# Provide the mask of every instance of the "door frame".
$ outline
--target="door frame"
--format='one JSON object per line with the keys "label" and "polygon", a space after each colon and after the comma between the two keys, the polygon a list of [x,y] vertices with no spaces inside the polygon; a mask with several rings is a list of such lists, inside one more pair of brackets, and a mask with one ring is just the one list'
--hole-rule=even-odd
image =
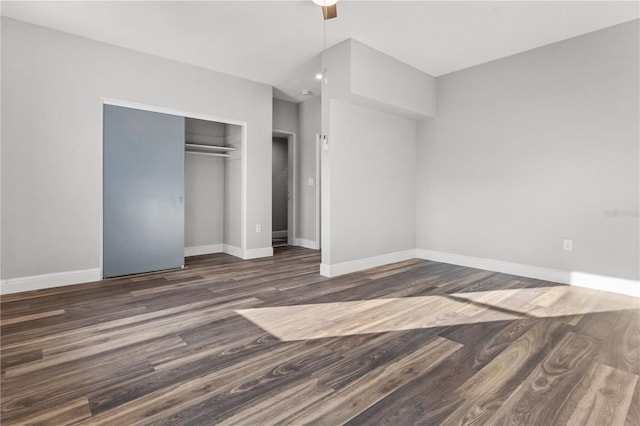
{"label": "door frame", "polygon": [[297,217],[296,213],[297,197],[297,181],[298,177],[297,166],[297,142],[295,133],[281,130],[273,129],[272,132],[272,137],[282,138],[286,138],[288,142],[287,147],[288,160],[287,164],[288,172],[288,182],[292,186],[288,189],[290,194],[290,200],[288,200],[288,218],[290,218],[287,231],[288,238],[287,245],[296,245],[296,237]]}
{"label": "door frame", "polygon": [[246,154],[247,136],[247,122],[239,120],[220,117],[189,111],[138,103],[125,100],[102,97],[100,108],[100,129],[99,174],[100,178],[99,195],[99,243],[100,277],[104,280],[104,220],[103,216],[104,212],[104,112],[104,105],[110,105],[177,116],[218,122],[226,124],[236,125],[242,127],[241,148],[241,244],[242,258],[246,257],[247,247],[247,216],[246,212],[247,200],[247,158]]}

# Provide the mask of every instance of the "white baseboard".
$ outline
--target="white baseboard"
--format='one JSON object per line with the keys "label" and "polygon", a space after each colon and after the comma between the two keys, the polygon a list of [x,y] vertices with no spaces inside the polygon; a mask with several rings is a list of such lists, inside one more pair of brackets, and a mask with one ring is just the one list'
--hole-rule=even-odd
{"label": "white baseboard", "polygon": [[633,296],[640,297],[640,281],[597,275],[578,272],[571,272],[570,280],[570,284],[576,286],[624,294]]}
{"label": "white baseboard", "polygon": [[[396,252],[332,265],[320,264],[320,275],[332,277],[417,257],[423,259],[527,277],[605,291],[640,297],[640,281],[578,272],[571,272],[501,261],[428,250],[418,249]],[[4,279],[0,281],[0,294],[7,294],[58,287],[102,280],[100,268],[92,269],[46,274],[34,276]],[[240,258],[249,259],[273,256],[273,247],[247,250],[244,256],[241,248],[223,244],[220,251]],[[216,245],[191,248],[207,247],[219,249]]]}
{"label": "white baseboard", "polygon": [[244,259],[246,260],[260,258],[265,257],[269,257],[273,256],[273,247],[264,247],[266,248],[251,249],[247,249],[245,253]]}
{"label": "white baseboard", "polygon": [[325,264],[321,263],[320,266],[320,275],[327,277],[331,277],[331,270],[330,265]]}
{"label": "white baseboard", "polygon": [[264,248],[243,250],[239,247],[233,246],[227,244],[223,244],[223,252],[240,258],[246,260],[273,256],[273,247],[266,247]]}
{"label": "white baseboard", "polygon": [[199,246],[185,247],[184,254],[185,257],[201,255],[219,253],[223,253],[223,244],[214,244],[210,245],[205,245]]}
{"label": "white baseboard", "polygon": [[640,297],[640,281],[631,280],[585,273],[566,271],[495,260],[422,249],[415,249],[417,258],[452,264],[520,276],[576,286]]}
{"label": "white baseboard", "polygon": [[298,246],[310,249],[318,250],[318,245],[316,241],[309,240],[305,239],[297,238],[295,240],[295,245]]}
{"label": "white baseboard", "polygon": [[390,253],[336,264],[331,265],[323,264],[320,265],[320,274],[327,277],[333,277],[359,271],[379,266],[415,258],[416,254],[415,249],[408,250]]}
{"label": "white baseboard", "polygon": [[223,246],[222,251],[225,253],[236,257],[243,258],[243,252],[241,248],[234,246],[226,244],[223,244]]}
{"label": "white baseboard", "polygon": [[0,294],[6,294],[57,287],[101,280],[101,272],[99,268],[92,269],[46,274],[25,277],[4,279],[0,281]]}
{"label": "white baseboard", "polygon": [[283,230],[281,231],[272,231],[272,238],[284,238],[288,237],[288,232],[287,230]]}

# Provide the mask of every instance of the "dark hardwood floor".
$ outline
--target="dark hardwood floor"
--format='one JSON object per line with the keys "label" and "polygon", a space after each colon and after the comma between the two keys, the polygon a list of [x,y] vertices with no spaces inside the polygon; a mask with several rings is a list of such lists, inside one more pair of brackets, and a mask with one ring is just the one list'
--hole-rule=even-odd
{"label": "dark hardwood floor", "polygon": [[248,261],[221,254],[188,258],[186,269],[6,296],[1,297],[1,424],[159,424],[184,425],[217,424],[258,425],[281,424],[351,425],[478,424],[503,425],[640,425],[640,306],[636,298],[422,260],[412,260],[327,280],[318,274],[319,252],[289,247],[276,250],[275,257]]}

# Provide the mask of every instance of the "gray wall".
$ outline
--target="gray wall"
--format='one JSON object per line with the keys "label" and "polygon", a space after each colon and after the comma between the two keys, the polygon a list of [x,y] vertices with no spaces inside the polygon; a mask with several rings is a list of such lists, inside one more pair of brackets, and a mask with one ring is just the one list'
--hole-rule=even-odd
{"label": "gray wall", "polygon": [[[415,248],[415,171],[416,125],[415,121],[388,113],[331,99],[330,114],[331,127],[330,140],[331,169],[330,213],[331,229],[330,247],[331,265]],[[323,186],[327,183],[323,178]]]}
{"label": "gray wall", "polygon": [[279,99],[273,99],[273,107],[272,126],[273,130],[288,132],[296,134],[298,133],[298,117],[297,104]]}
{"label": "gray wall", "polygon": [[[321,182],[317,181],[316,172],[316,158],[318,154],[316,144],[316,134],[321,133],[321,98],[317,96],[298,104],[299,125],[298,152],[298,165],[299,187],[297,202],[298,214],[297,237],[310,241],[319,242],[319,237],[316,233],[316,191]],[[313,179],[313,186],[309,185],[309,178]]]}
{"label": "gray wall", "polygon": [[272,164],[272,232],[288,230],[287,216],[288,208],[288,140],[283,138],[279,138],[273,137]]}
{"label": "gray wall", "polygon": [[[271,247],[271,161],[272,87],[265,85],[44,28],[2,17],[2,235],[2,279],[95,268],[100,267],[102,106],[101,97],[125,100],[247,122],[247,248]],[[263,233],[255,233],[256,223],[262,223]]]}
{"label": "gray wall", "polygon": [[[203,155],[185,154],[185,247],[192,247],[219,244],[223,244],[223,229],[225,174],[225,163],[223,158]],[[225,125],[221,123],[186,118],[185,123],[185,128],[187,135],[187,142],[189,142],[189,135],[204,135],[213,140],[218,139],[217,145],[223,145]]]}
{"label": "gray wall", "polygon": [[436,113],[436,82],[434,77],[408,65],[396,59],[355,40],[350,40],[351,58],[350,81],[352,95],[371,100],[391,111],[404,112],[411,115],[433,117]]}
{"label": "gray wall", "polygon": [[[639,205],[639,25],[637,20],[437,78],[437,118],[420,124],[418,148],[417,243],[419,248],[570,271],[638,279],[639,239],[638,209]],[[573,239],[573,252],[563,251],[562,239]]]}
{"label": "gray wall", "polygon": [[[322,185],[322,229],[321,233],[322,259],[321,270],[330,275],[343,272],[331,265],[375,257],[382,261],[380,256],[388,255],[404,257],[416,247],[415,218],[415,188],[416,116],[431,114],[434,94],[429,85],[434,78],[409,66],[352,40],[346,40],[323,53],[323,64],[329,71],[328,84],[322,84],[321,114],[322,132],[328,134],[328,150],[322,152],[321,161]],[[387,82],[397,88],[389,90],[376,90],[371,83],[376,75],[387,76],[396,73],[407,78]],[[428,85],[413,93],[410,88],[416,84]],[[358,85],[354,79],[366,77],[368,83]],[[415,101],[415,93],[423,94],[426,99]]]}

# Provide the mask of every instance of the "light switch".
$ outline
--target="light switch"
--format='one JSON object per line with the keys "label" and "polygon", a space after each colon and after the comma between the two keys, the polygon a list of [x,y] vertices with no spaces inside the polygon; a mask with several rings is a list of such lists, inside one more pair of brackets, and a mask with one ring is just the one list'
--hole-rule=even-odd
{"label": "light switch", "polygon": [[328,135],[326,134],[320,134],[319,136],[321,144],[322,149],[323,151],[327,151],[329,150],[328,141]]}
{"label": "light switch", "polygon": [[261,224],[256,224],[256,232],[259,233],[263,230],[262,229]]}
{"label": "light switch", "polygon": [[314,179],[312,178],[308,178],[308,186],[314,186]]}

